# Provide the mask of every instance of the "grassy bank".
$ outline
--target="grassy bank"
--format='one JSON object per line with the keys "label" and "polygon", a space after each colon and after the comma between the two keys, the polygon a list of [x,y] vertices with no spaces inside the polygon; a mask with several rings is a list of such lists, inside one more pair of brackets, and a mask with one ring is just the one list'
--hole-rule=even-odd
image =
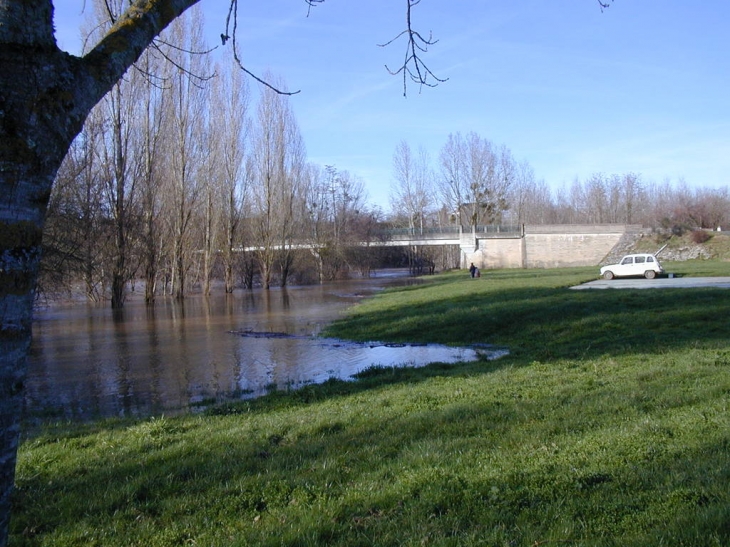
{"label": "grassy bank", "polygon": [[[499,360],[411,369],[372,369],[355,382],[335,382],[216,408],[204,415],[75,426],[55,425],[28,434],[20,452],[11,545],[100,545],[107,546],[240,545],[489,545],[502,546],[571,545],[577,546],[726,545],[730,542],[730,321],[730,291],[721,289],[570,291],[566,286],[596,277],[595,268],[539,271],[488,271],[477,281],[456,273],[431,278],[423,285],[386,292],[354,308],[349,316],[331,327],[329,334],[363,340],[440,342],[453,344],[490,343],[508,346],[512,354]],[[668,264],[667,269],[683,275],[729,275],[727,262]]]}

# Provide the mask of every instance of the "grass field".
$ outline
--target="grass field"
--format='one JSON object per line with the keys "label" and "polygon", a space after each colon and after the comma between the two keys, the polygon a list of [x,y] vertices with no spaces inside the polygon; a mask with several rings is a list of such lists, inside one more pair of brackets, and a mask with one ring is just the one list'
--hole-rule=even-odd
{"label": "grass field", "polygon": [[[721,289],[571,291],[568,286],[597,277],[595,268],[487,271],[475,280],[460,272],[436,276],[417,286],[388,291],[357,306],[326,334],[360,340],[496,344],[510,348],[510,355],[499,360],[401,369],[374,367],[354,382],[338,381],[215,408],[203,415],[78,425],[56,424],[28,432],[20,450],[11,545],[104,546],[262,545],[267,546],[448,546],[718,546],[730,544],[730,291]],[[667,270],[683,275],[730,275],[729,262],[706,261],[666,264]]]}

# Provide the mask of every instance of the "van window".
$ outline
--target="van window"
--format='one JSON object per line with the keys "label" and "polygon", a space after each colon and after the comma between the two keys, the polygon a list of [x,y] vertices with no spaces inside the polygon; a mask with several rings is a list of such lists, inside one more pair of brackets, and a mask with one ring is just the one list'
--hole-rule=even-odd
{"label": "van window", "polygon": [[637,264],[640,263],[644,263],[645,261],[645,257],[641,256],[637,256],[635,259],[635,261]]}
{"label": "van window", "polygon": [[653,264],[654,260],[654,257],[652,256],[648,256],[647,258],[647,262],[652,262]]}
{"label": "van window", "polygon": [[621,263],[622,265],[633,264],[633,257],[625,257],[622,261]]}

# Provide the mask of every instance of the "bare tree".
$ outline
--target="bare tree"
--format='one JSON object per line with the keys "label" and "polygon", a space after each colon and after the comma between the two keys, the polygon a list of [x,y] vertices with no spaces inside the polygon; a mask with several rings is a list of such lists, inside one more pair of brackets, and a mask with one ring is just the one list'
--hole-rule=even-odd
{"label": "bare tree", "polygon": [[365,191],[363,181],[346,170],[337,169],[333,166],[325,166],[326,175],[325,181],[329,211],[329,219],[332,237],[330,246],[332,250],[331,257],[334,261],[331,277],[335,277],[343,265],[350,270],[349,261],[357,255],[357,251],[351,251],[352,247],[366,240],[360,238],[364,235],[357,229],[368,226],[359,222],[360,215],[365,213]]}
{"label": "bare tree", "polygon": [[335,279],[342,272],[349,268],[348,262],[356,259],[357,253],[352,251],[352,244],[365,242],[373,227],[363,220],[368,214],[366,209],[364,183],[347,171],[328,165],[322,169],[318,166],[308,165],[306,171],[306,183],[302,194],[301,209],[302,233],[306,233],[317,266],[319,282]]}
{"label": "bare tree", "polygon": [[691,188],[685,179],[679,179],[673,188],[666,180],[663,186],[659,186],[657,199],[663,201],[665,205],[664,211],[661,213],[662,219],[661,223],[663,228],[670,229],[677,234],[686,230],[703,229],[714,229],[719,226],[727,225],[730,215],[728,205],[728,189]]}
{"label": "bare tree", "polygon": [[[551,223],[614,223],[639,224],[680,235],[686,230],[715,228],[728,222],[728,194],[726,188],[718,189],[691,187],[686,180],[680,179],[674,183],[667,179],[657,183],[643,181],[640,175],[631,173],[607,175],[596,173],[584,181],[575,179],[569,188],[560,189],[551,203]],[[519,203],[523,210],[528,208],[527,194],[539,195],[539,190],[526,191],[518,185],[511,197],[514,203]],[[529,212],[520,215],[528,222],[536,222]]]}
{"label": "bare tree", "polygon": [[126,285],[131,278],[135,269],[131,264],[131,245],[130,236],[135,232],[136,184],[138,177],[138,158],[134,156],[138,150],[134,125],[136,116],[134,110],[136,99],[133,86],[124,81],[120,81],[97,107],[98,115],[109,120],[103,145],[99,151],[102,156],[102,165],[105,190],[113,233],[110,243],[111,304],[112,308],[122,308],[126,295]]}
{"label": "bare tree", "polygon": [[696,190],[696,198],[702,209],[702,222],[699,228],[713,229],[727,227],[730,220],[730,193],[726,187],[716,189],[702,188]]}
{"label": "bare tree", "polygon": [[325,166],[325,190],[327,198],[324,203],[328,205],[329,218],[334,246],[340,248],[344,244],[352,241],[351,225],[355,216],[364,206],[365,191],[362,180],[345,170],[338,169],[333,166]]}
{"label": "bare tree", "polygon": [[608,193],[607,182],[602,174],[598,173],[591,176],[585,184],[583,193],[584,201],[582,206],[587,216],[586,222],[590,223],[599,223],[610,222],[608,215],[608,204],[609,200]]}
{"label": "bare tree", "polygon": [[192,224],[196,204],[200,197],[204,175],[201,171],[203,151],[206,141],[204,137],[205,103],[207,82],[199,76],[205,73],[200,52],[205,50],[200,25],[189,19],[179,19],[172,25],[172,40],[185,47],[178,47],[168,52],[167,57],[174,60],[174,64],[168,66],[172,98],[167,104],[169,111],[167,118],[168,128],[169,164],[165,178],[167,205],[167,215],[170,243],[172,291],[177,299],[184,298],[188,282],[187,275],[192,265],[193,237]]}
{"label": "bare tree", "polygon": [[222,220],[221,215],[219,167],[220,168],[218,150],[211,138],[212,128],[209,123],[206,139],[211,145],[208,156],[204,158],[205,164],[201,170],[201,206],[203,210],[198,212],[197,216],[200,217],[202,234],[200,251],[202,255],[202,263],[200,267],[201,286],[202,292],[206,297],[210,295],[213,271],[216,259],[218,243],[219,227]]}
{"label": "bare tree", "polygon": [[317,277],[320,284],[332,276],[325,273],[325,260],[331,249],[331,232],[329,224],[328,203],[328,193],[324,178],[323,170],[318,165],[308,164],[304,171],[303,184],[304,182],[303,192],[304,198],[302,204],[304,208],[303,215],[305,226],[306,241],[310,244],[310,251],[314,258],[317,270]]}
{"label": "bare tree", "polygon": [[382,225],[382,213],[379,208],[375,207],[370,208],[365,207],[355,210],[350,223],[351,238],[359,244],[350,247],[352,255],[348,262],[354,267],[358,268],[363,277],[369,276],[377,256],[377,247],[376,243],[382,241],[381,227]]}
{"label": "bare tree", "polygon": [[103,297],[104,272],[103,241],[107,238],[103,232],[103,186],[97,150],[102,141],[102,130],[97,119],[89,117],[82,132],[70,148],[59,171],[49,204],[43,236],[44,246],[44,264],[53,259],[54,265],[42,268],[53,272],[57,279],[67,279],[69,289],[72,280],[83,280],[86,296],[89,300],[98,301]]}
{"label": "bare tree", "polygon": [[621,190],[623,206],[623,222],[630,224],[634,223],[639,213],[639,209],[643,203],[644,194],[642,182],[640,176],[634,173],[626,173],[621,178]]}
{"label": "bare tree", "polygon": [[[164,126],[165,103],[169,95],[166,91],[167,82],[161,78],[151,76],[144,79],[141,83],[143,90],[138,121],[141,127],[139,184],[140,200],[140,259],[145,288],[145,302],[150,305],[155,301],[159,267],[162,251],[162,231],[160,225],[160,217],[162,209],[162,187],[161,178],[164,166],[161,155]],[[151,75],[158,73],[162,75],[160,55],[155,49],[147,49],[137,66],[144,74]]]}
{"label": "bare tree", "polygon": [[510,152],[506,147],[496,148],[493,143],[472,132],[465,137],[458,133],[449,135],[448,139],[441,152],[441,192],[445,203],[459,218],[462,225],[473,226],[480,224],[490,224],[501,219],[502,214],[507,208],[507,193],[514,182],[515,174],[514,161]]}
{"label": "bare tree", "polygon": [[257,111],[255,131],[254,161],[253,222],[254,242],[258,247],[257,254],[262,284],[267,290],[272,282],[273,269],[277,261],[281,268],[282,284],[286,284],[286,277],[291,260],[291,238],[295,222],[295,198],[299,193],[299,187],[304,171],[304,151],[300,133],[287,98],[269,89],[264,89]]}
{"label": "bare tree", "polygon": [[212,125],[209,132],[212,147],[216,148],[218,188],[221,207],[220,229],[221,233],[221,256],[224,274],[225,292],[230,293],[234,287],[234,271],[236,247],[243,247],[243,222],[250,192],[251,174],[251,166],[249,161],[250,119],[250,102],[248,86],[238,70],[224,70],[222,66],[217,72],[218,77],[213,80],[213,98],[209,117]]}
{"label": "bare tree", "polygon": [[[407,86],[409,80],[421,87],[433,87],[448,80],[436,76],[423,61],[423,54],[427,52],[429,47],[437,43],[430,32],[427,38],[415,29],[412,22],[412,8],[419,4],[421,0],[406,0],[406,27],[398,35],[381,46],[385,47],[402,38],[406,40],[406,49],[402,64],[393,70],[386,65],[387,70],[393,75],[401,75],[403,79],[403,95],[407,96]],[[309,0],[310,4],[320,2],[324,0]]]}
{"label": "bare tree", "polygon": [[434,207],[434,191],[433,184],[434,178],[430,166],[430,160],[425,149],[420,149],[417,157],[414,156],[409,146],[405,141],[401,141],[397,146],[393,156],[393,170],[394,182],[391,188],[390,202],[393,213],[406,219],[409,228],[419,233],[423,233],[424,223]]}
{"label": "bare tree", "polygon": [[[137,134],[135,126],[137,116],[136,107],[141,91],[138,71],[131,71],[126,78],[120,79],[94,110],[97,117],[108,122],[99,124],[104,128],[104,141],[98,152],[102,158],[102,166],[107,200],[113,227],[113,237],[110,241],[111,304],[113,308],[122,308],[125,298],[126,284],[131,278],[135,269],[130,263],[131,246],[129,236],[136,231],[133,227],[136,192],[135,185],[138,178],[136,153],[138,149]],[[91,22],[91,30],[87,40],[104,35],[124,11],[125,5],[121,0],[95,0],[93,4],[94,11]]]}
{"label": "bare tree", "polygon": [[[562,216],[557,222],[602,223],[633,223],[640,219],[649,219],[646,215],[646,196],[640,177],[632,173],[621,175],[615,174],[607,176],[601,173],[594,173],[586,181],[574,180],[570,188],[569,197],[564,204],[558,202],[554,207],[562,211]],[[565,194],[560,194],[561,199]]]}
{"label": "bare tree", "polygon": [[534,170],[527,161],[521,161],[515,168],[515,181],[510,190],[508,197],[510,219],[511,223],[519,225],[526,223],[533,224],[544,224],[556,222],[555,217],[555,208],[551,191],[544,180],[536,180]]}
{"label": "bare tree", "polygon": [[[440,153],[441,169],[440,189],[443,202],[452,214],[456,216],[460,225],[465,225],[462,216],[462,204],[467,203],[470,197],[469,176],[466,161],[466,150],[461,136],[450,134],[446,143]],[[469,223],[469,217],[465,220]]]}

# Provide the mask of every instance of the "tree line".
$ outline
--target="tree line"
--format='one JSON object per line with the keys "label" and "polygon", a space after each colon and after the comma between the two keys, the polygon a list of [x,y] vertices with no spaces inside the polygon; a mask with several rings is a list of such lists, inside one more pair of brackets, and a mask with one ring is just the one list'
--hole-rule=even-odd
{"label": "tree line", "polygon": [[[506,145],[498,145],[475,132],[449,134],[435,164],[422,147],[416,151],[404,140],[394,150],[389,217],[367,203],[364,182],[344,169],[308,163],[305,146],[287,95],[264,86],[257,102],[231,56],[208,68],[200,26],[183,17],[171,26],[169,39],[176,47],[162,45],[146,50],[140,60],[92,111],[59,170],[49,205],[45,230],[41,287],[56,292],[80,282],[88,299],[101,300],[110,295],[112,307],[122,307],[130,283],[141,281],[147,303],[161,293],[181,298],[194,286],[209,295],[213,281],[218,279],[227,293],[239,286],[282,284],[331,280],[354,268],[367,272],[379,256],[375,249],[351,244],[377,240],[387,227],[406,227],[415,232],[443,226],[625,223],[673,232],[729,225],[730,205],[729,189],[692,188],[684,181],[645,182],[640,174],[596,174],[556,190],[537,176],[528,161],[518,161]],[[456,265],[459,256],[449,250],[414,247],[404,253],[413,274]],[[286,85],[270,73],[265,78],[280,90]],[[310,244],[309,250],[296,249],[299,243]],[[100,21],[109,21],[108,13],[100,13]],[[103,22],[94,28],[104,32]]]}
{"label": "tree line", "polygon": [[[129,286],[140,285],[149,304],[161,293],[181,298],[194,287],[208,295],[216,279],[228,293],[238,286],[248,287],[331,280],[354,268],[367,272],[377,258],[375,249],[351,244],[376,240],[384,227],[406,227],[414,231],[440,226],[603,223],[639,224],[658,229],[677,231],[728,225],[730,198],[727,189],[690,188],[686,181],[651,183],[635,173],[606,175],[598,173],[556,191],[537,176],[528,161],[518,161],[507,146],[497,144],[474,132],[449,134],[435,163],[422,147],[416,151],[404,140],[394,150],[389,217],[367,203],[364,182],[344,169],[308,163],[304,143],[287,95],[279,92],[287,85],[270,73],[256,101],[232,53],[210,66],[199,13],[177,19],[163,39],[147,50],[91,112],[58,172],[49,203],[43,236],[44,253],[39,286],[52,293],[79,285],[90,300],[110,299],[113,307],[123,306]],[[414,274],[455,265],[458,257],[450,250],[414,248],[404,254]],[[88,41],[94,42],[107,33],[125,6],[123,2],[97,2]],[[297,249],[302,242],[311,248]]]}
{"label": "tree line", "polygon": [[610,174],[595,173],[585,180],[575,179],[570,185],[554,190],[542,179],[538,179],[528,161],[517,161],[506,145],[498,145],[472,131],[465,135],[458,133],[449,135],[436,162],[432,161],[427,151],[421,147],[415,152],[405,140],[398,144],[393,155],[393,173],[390,197],[394,223],[416,231],[429,227],[458,224],[466,228],[478,225],[565,224],[601,224],[606,223],[639,224],[649,228],[675,233],[698,229],[713,229],[730,226],[730,194],[727,188],[692,187],[684,180],[655,182],[646,180],[638,173]]}
{"label": "tree line", "polygon": [[[237,286],[253,287],[254,277],[265,289],[276,283],[284,286],[293,275],[299,282],[332,280],[349,268],[369,269],[374,251],[348,244],[373,239],[380,212],[367,204],[363,181],[342,169],[311,164],[287,95],[276,92],[286,84],[268,73],[257,102],[231,54],[211,67],[197,17],[176,19],[163,41],[148,50],[91,112],[59,170],[49,204],[45,229],[41,287],[55,292],[80,282],[88,299],[101,300],[110,295],[112,307],[122,307],[130,284],[141,280],[146,302],[153,302],[158,293],[183,298],[193,285],[208,295],[214,279],[220,279],[227,293]],[[108,3],[99,3],[90,35],[107,32],[114,16]],[[291,242],[311,244],[311,249],[298,252]]]}

